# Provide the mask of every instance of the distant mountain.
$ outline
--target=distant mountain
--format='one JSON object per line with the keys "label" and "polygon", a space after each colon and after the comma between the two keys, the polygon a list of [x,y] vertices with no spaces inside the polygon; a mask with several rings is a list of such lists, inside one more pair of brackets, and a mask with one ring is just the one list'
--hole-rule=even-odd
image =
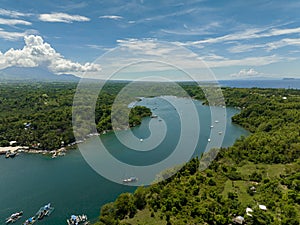
{"label": "distant mountain", "polygon": [[74,75],[70,74],[64,74],[58,75],[44,68],[38,67],[9,67],[4,69],[0,70],[0,82],[77,82],[81,79],[80,78]]}
{"label": "distant mountain", "polygon": [[299,78],[285,77],[287,78],[283,78],[282,80],[299,80]]}

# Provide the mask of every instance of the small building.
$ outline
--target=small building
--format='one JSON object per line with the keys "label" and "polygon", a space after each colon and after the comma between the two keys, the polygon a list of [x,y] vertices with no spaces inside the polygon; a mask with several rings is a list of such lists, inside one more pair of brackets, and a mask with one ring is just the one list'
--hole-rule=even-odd
{"label": "small building", "polygon": [[245,220],[244,217],[240,216],[238,216],[234,218],[233,221],[235,224],[244,224]]}
{"label": "small building", "polygon": [[251,187],[250,188],[251,191],[256,191],[256,187],[253,186]]}
{"label": "small building", "polygon": [[267,207],[264,205],[259,205],[259,209],[266,211],[267,211]]}
{"label": "small building", "polygon": [[252,214],[250,214],[254,211],[250,208],[248,207],[247,206],[246,211],[247,216],[253,217],[252,216]]}
{"label": "small building", "polygon": [[13,145],[17,144],[17,141],[11,141],[9,142],[10,146],[14,146]]}

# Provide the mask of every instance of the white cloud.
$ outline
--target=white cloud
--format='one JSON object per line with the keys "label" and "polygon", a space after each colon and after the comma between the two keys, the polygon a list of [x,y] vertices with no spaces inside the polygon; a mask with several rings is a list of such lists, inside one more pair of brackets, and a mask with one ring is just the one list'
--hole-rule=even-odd
{"label": "white cloud", "polygon": [[18,39],[23,37],[27,34],[23,32],[10,32],[6,31],[1,28],[0,29],[0,38],[11,41],[19,40]]}
{"label": "white cloud", "polygon": [[300,38],[290,39],[292,38],[284,38],[286,39],[282,39],[278,41],[269,43],[267,45],[267,50],[272,50],[287,46],[291,45],[296,46],[300,46]]}
{"label": "white cloud", "polygon": [[297,28],[281,29],[277,29],[271,28],[273,29],[267,28],[253,28],[245,30],[245,31],[229,34],[222,36],[196,41],[191,41],[184,43],[183,44],[183,45],[188,46],[194,46],[206,44],[211,44],[230,41],[246,40],[262,38],[266,37],[270,37],[283,35],[294,34],[300,34],[300,27],[295,27]]}
{"label": "white cloud", "polygon": [[119,20],[124,18],[122,16],[112,15],[106,15],[98,17],[102,19],[106,19]]}
{"label": "white cloud", "polygon": [[229,49],[228,47],[228,51],[232,53],[239,53],[252,51],[253,49],[262,48],[266,47],[266,44],[252,44],[254,45],[248,44],[238,44],[238,45],[230,47]]}
{"label": "white cloud", "polygon": [[219,60],[207,60],[205,61],[208,66],[213,68],[214,67],[219,67],[238,66],[258,66],[267,65],[278,62],[283,61],[287,61],[294,60],[294,58],[282,57],[275,55],[270,55],[270,56],[250,57],[248,57],[240,59],[227,59],[227,58]]}
{"label": "white cloud", "polygon": [[24,37],[25,42],[25,46],[21,49],[14,49],[12,48],[3,54],[0,55],[0,68],[4,68],[12,66],[25,67],[36,67],[40,66],[45,67],[52,71],[56,73],[75,72],[98,71],[102,68],[97,64],[89,63],[81,64],[77,62],[73,62],[64,58],[60,53],[56,52],[54,48],[52,48],[50,44],[44,42],[44,40],[39,36],[30,35]]}
{"label": "white cloud", "polygon": [[252,68],[248,70],[244,69],[241,70],[237,73],[232,74],[229,76],[234,77],[251,77],[260,75],[262,74],[256,71]]}
{"label": "white cloud", "polygon": [[0,15],[2,16],[6,16],[14,18],[16,18],[29,16],[33,15],[29,13],[24,13],[16,11],[10,10],[8,10],[0,8]]}
{"label": "white cloud", "polygon": [[235,46],[228,48],[228,51],[232,53],[239,53],[251,51],[255,49],[260,48],[270,51],[283,47],[288,46],[300,46],[300,38],[285,38],[278,41],[270,42],[262,44],[252,44],[254,45],[248,44],[239,44]]}
{"label": "white cloud", "polygon": [[72,15],[64,13],[53,13],[49,14],[40,14],[39,16],[39,20],[46,22],[56,22],[71,23],[75,21],[76,22],[83,22],[90,21],[90,19],[84,16],[78,15]]}
{"label": "white cloud", "polygon": [[32,23],[24,20],[14,19],[8,19],[0,18],[0,24],[4,25],[8,25],[12,26],[17,25],[28,25],[26,26],[32,25]]}

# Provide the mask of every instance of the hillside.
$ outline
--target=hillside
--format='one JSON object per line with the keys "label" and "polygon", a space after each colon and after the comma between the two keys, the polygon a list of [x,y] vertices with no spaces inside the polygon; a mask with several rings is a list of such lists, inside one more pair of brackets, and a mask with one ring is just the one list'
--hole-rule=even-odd
{"label": "hillside", "polygon": [[[97,225],[138,224],[152,225],[220,224],[233,224],[235,219],[243,219],[240,224],[265,224],[300,225],[300,218],[300,110],[300,90],[268,89],[236,89],[224,88],[224,94],[228,105],[242,108],[241,114],[232,117],[233,121],[252,132],[248,137],[242,137],[232,147],[221,149],[215,161],[203,172],[199,171],[199,159],[193,159],[182,168],[177,174],[165,181],[148,187],[139,187],[134,194],[128,193],[121,194],[115,202],[102,206],[101,215]],[[188,86],[188,92],[196,98],[202,97],[201,91]],[[246,213],[246,208],[250,208],[254,212]]]}
{"label": "hillside", "polygon": [[55,74],[48,70],[44,68],[38,67],[9,67],[4,69],[0,70],[0,82],[78,82],[80,78],[74,75],[70,74],[61,74],[59,75]]}

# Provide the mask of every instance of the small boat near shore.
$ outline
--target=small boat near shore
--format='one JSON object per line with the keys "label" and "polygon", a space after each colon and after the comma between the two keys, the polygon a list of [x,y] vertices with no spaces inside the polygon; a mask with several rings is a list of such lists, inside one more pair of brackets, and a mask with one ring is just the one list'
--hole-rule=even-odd
{"label": "small boat near shore", "polygon": [[15,213],[10,216],[11,217],[6,218],[6,222],[5,222],[6,224],[13,223],[20,219],[23,215],[23,211],[22,211]]}
{"label": "small boat near shore", "polygon": [[138,181],[138,178],[136,177],[131,177],[129,178],[125,179],[124,178],[123,183],[130,183]]}
{"label": "small boat near shore", "polygon": [[5,155],[5,158],[13,158],[19,153],[15,152],[7,151]]}
{"label": "small boat near shore", "polygon": [[84,215],[77,215],[79,216],[73,215],[71,215],[70,219],[67,219],[67,224],[70,225],[80,225],[78,224],[88,225],[89,223],[87,216],[83,214]]}

